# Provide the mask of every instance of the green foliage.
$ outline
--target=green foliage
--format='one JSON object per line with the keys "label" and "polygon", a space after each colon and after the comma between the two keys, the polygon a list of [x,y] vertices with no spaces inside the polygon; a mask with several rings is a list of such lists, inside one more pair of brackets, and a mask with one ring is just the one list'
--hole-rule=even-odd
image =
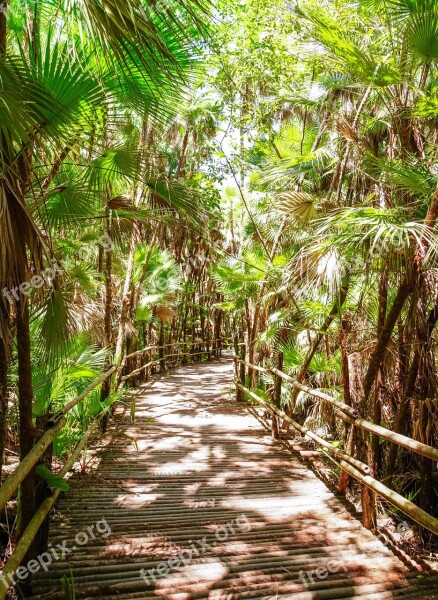
{"label": "green foliage", "polygon": [[71,571],[69,576],[64,576],[60,581],[62,592],[63,590],[64,598],[66,600],[76,600],[75,582],[74,578],[73,571]]}
{"label": "green foliage", "polygon": [[51,487],[55,489],[59,489],[63,491],[68,491],[69,487],[68,483],[64,480],[62,476],[53,473],[49,468],[44,465],[38,465],[35,470],[38,476],[43,480]]}

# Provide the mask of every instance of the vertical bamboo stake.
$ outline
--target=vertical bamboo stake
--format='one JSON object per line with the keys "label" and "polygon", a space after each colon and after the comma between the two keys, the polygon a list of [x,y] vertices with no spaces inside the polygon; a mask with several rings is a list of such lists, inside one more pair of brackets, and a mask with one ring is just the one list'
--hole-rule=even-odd
{"label": "vertical bamboo stake", "polygon": [[[245,385],[246,373],[245,364],[241,362],[240,364],[239,362],[239,380],[240,384],[244,386]],[[245,360],[246,356],[246,345],[242,344],[240,348],[240,352],[241,360]],[[241,390],[239,395],[239,393],[238,392],[237,399],[239,401],[244,401],[244,394]]]}
{"label": "vertical bamboo stake", "polygon": [[[355,353],[349,356],[350,386],[350,390],[353,406],[359,410],[360,414],[364,414],[365,408],[366,398],[362,381],[362,358],[359,353]],[[361,494],[362,514],[362,522],[363,526],[369,529],[375,528],[377,521],[376,500],[375,493],[367,486],[362,484]],[[359,432],[356,439],[358,458],[363,462],[368,464],[371,457],[371,448],[368,434],[363,432]]]}
{"label": "vertical bamboo stake", "polygon": [[[276,408],[280,409],[282,379],[276,374],[275,376],[273,392],[273,403]],[[279,437],[279,423],[278,418],[276,414],[272,414],[271,428],[272,438],[278,441]],[[281,372],[283,365],[283,352],[279,351],[276,358],[276,368]]]}

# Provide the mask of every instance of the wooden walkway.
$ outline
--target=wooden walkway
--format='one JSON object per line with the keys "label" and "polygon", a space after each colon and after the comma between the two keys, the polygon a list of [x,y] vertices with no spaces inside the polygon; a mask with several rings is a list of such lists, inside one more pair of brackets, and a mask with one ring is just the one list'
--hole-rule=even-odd
{"label": "wooden walkway", "polygon": [[35,574],[35,598],[67,598],[60,591],[60,578],[73,572],[77,598],[180,600],[204,599],[225,600],[249,598],[311,600],[342,598],[363,598],[383,600],[387,598],[438,599],[437,576],[431,578],[408,566],[366,530],[317,476],[282,444],[272,442],[269,433],[245,407],[237,405],[232,394],[232,363],[229,359],[182,368],[150,387],[137,389],[135,423],[131,419],[130,407],[119,409],[107,435],[88,454],[93,465],[86,475],[74,475],[69,492],[63,495],[52,520],[50,541],[58,556],[48,571]]}

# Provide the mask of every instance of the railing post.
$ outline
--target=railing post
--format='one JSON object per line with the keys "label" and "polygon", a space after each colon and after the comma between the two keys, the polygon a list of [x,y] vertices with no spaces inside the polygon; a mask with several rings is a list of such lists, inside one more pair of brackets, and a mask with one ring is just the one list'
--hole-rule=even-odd
{"label": "railing post", "polygon": [[210,338],[210,331],[208,327],[207,328],[207,332],[205,337],[206,339],[205,343],[206,343],[207,360],[210,361],[211,361],[211,357]]}
{"label": "railing post", "polygon": [[195,362],[195,358],[194,353],[196,352],[195,343],[195,336],[193,332],[191,336],[191,341],[189,357],[190,362]]}
{"label": "railing post", "polygon": [[[354,353],[348,356],[349,386],[352,406],[358,410],[359,414],[363,411],[365,403],[365,399],[362,381],[362,359],[360,353]],[[358,459],[367,464],[370,457],[370,452],[369,435],[359,431],[352,424],[348,436],[347,446],[345,450],[349,455],[353,456],[356,447]],[[361,490],[362,520],[362,525],[369,529],[374,529],[377,522],[376,499],[375,493],[367,486],[362,483]],[[348,485],[349,477],[348,473],[342,471],[338,484],[338,490],[344,494]],[[373,478],[376,473],[372,473]]]}
{"label": "railing post", "polygon": [[[242,362],[237,362],[237,382],[244,386],[245,386],[246,371],[245,364]],[[240,388],[236,387],[236,398],[237,402],[244,402],[244,392]],[[240,347],[240,360],[244,361],[246,357],[246,347],[244,343]],[[239,355],[237,353],[237,358]]]}
{"label": "railing post", "polygon": [[165,367],[164,348],[161,346],[160,345],[159,352],[159,370],[160,374],[164,374],[165,372]]}
{"label": "railing post", "polygon": [[[276,408],[281,408],[281,391],[282,381],[281,377],[276,373],[274,377],[273,398],[273,403]],[[271,430],[273,439],[278,440],[280,436],[279,435],[279,420],[276,414],[271,414]],[[281,372],[283,365],[283,353],[279,351],[276,358],[276,368]]]}
{"label": "railing post", "polygon": [[[149,382],[150,378],[151,367],[150,366],[146,366],[144,376],[145,382]],[[148,364],[152,359],[152,350],[150,350],[146,352],[146,356],[144,360],[146,360],[146,364]]]}
{"label": "railing post", "polygon": [[233,356],[235,381],[237,382],[239,369],[239,362],[238,364],[239,353],[238,338],[236,335],[233,340]]}

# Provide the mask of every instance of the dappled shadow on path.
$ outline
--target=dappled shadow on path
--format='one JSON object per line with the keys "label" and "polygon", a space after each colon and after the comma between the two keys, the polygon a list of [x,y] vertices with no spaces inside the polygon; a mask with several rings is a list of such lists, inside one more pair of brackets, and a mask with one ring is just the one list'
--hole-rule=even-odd
{"label": "dappled shadow on path", "polygon": [[300,600],[367,597],[372,598],[432,597],[415,572],[400,561],[355,520],[336,496],[304,465],[286,449],[271,440],[267,432],[256,419],[236,403],[232,395],[232,366],[230,360],[194,365],[173,373],[137,395],[134,424],[129,408],[119,412],[109,433],[94,446],[92,472],[85,476],[76,476],[69,492],[60,501],[51,534],[52,545],[69,539],[67,546],[73,549],[75,536],[103,518],[112,532],[105,538],[98,535],[53,564],[49,572],[37,577],[35,591],[43,597],[57,598],[60,578],[72,571],[75,577],[77,598],[165,599],[170,600],[252,598],[294,598]]}

